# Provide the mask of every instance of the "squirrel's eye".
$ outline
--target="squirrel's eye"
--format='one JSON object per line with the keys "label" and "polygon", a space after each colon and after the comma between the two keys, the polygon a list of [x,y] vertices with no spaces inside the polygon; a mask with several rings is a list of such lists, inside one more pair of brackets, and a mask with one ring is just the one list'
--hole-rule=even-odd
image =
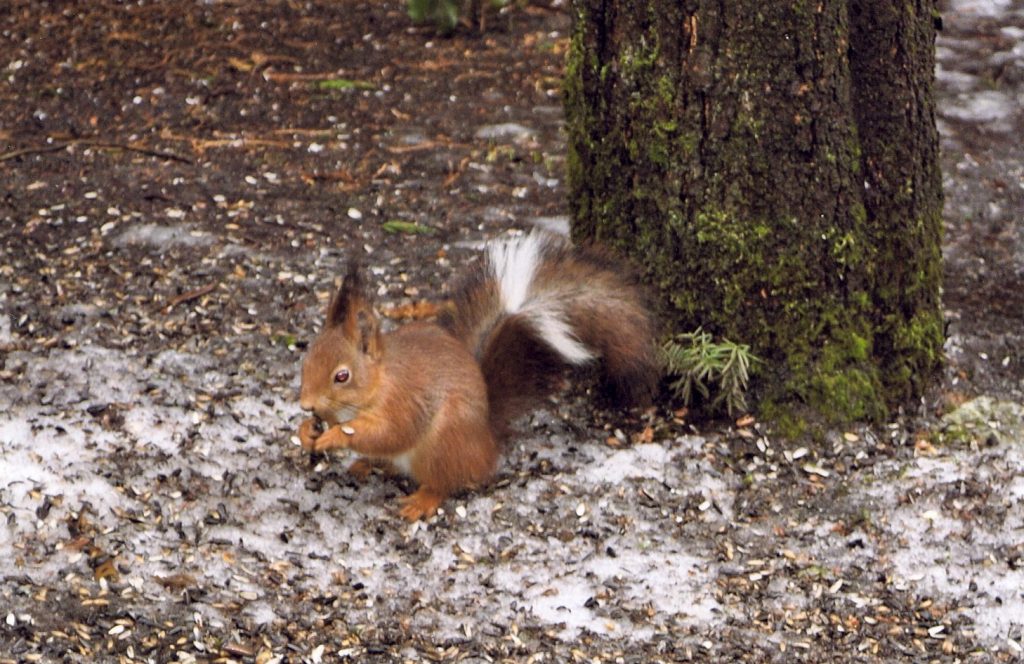
{"label": "squirrel's eye", "polygon": [[349,369],[340,369],[334,376],[334,383],[344,383],[349,380],[351,375]]}

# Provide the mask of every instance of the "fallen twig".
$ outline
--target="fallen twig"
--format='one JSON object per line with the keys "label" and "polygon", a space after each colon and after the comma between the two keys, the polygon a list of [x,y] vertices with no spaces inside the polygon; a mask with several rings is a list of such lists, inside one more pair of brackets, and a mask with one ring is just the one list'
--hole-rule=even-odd
{"label": "fallen twig", "polygon": [[209,148],[230,147],[248,148],[253,147],[272,147],[284,149],[289,149],[293,147],[292,143],[279,140],[252,138],[241,136],[232,136],[208,139],[199,137],[179,135],[166,131],[161,133],[161,139],[188,142],[195,152],[202,154]]}
{"label": "fallen twig", "polygon": [[120,149],[158,158],[189,164],[195,163],[191,160],[173,153],[128,144],[90,139],[75,139],[51,145],[22,148],[0,154],[0,163],[5,161],[32,154],[41,154],[60,151],[72,146],[80,145],[102,149]]}
{"label": "fallen twig", "polygon": [[166,306],[161,309],[162,313],[167,314],[176,306],[203,296],[211,292],[219,285],[215,282],[177,296],[170,301]]}

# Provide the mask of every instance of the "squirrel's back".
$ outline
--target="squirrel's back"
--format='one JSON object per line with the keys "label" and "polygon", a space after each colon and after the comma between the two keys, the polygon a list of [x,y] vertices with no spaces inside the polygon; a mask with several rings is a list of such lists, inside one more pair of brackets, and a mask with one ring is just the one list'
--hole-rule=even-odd
{"label": "squirrel's back", "polygon": [[574,247],[561,237],[536,231],[528,235],[490,245],[482,261],[456,291],[453,308],[440,323],[464,343],[479,363],[487,385],[492,429],[501,434],[508,420],[532,407],[535,401],[550,391],[554,379],[564,366],[582,366],[601,360],[611,396],[623,405],[642,405],[651,400],[659,374],[655,358],[653,322],[641,292],[624,263],[596,249]]}

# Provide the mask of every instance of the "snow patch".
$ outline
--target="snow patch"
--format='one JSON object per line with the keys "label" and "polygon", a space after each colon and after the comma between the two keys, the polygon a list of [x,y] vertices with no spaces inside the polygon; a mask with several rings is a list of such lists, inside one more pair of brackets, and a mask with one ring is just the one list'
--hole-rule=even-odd
{"label": "snow patch", "polygon": [[532,138],[536,133],[536,131],[517,123],[501,123],[491,125],[481,126],[475,133],[475,137],[482,140],[512,139],[517,141]]}
{"label": "snow patch", "polygon": [[[886,513],[886,526],[898,539],[887,547],[886,555],[892,566],[894,587],[899,590],[910,590],[923,597],[950,597],[959,599],[981,643],[1002,644],[1009,637],[1017,638],[1024,627],[1024,571],[1008,567],[1004,559],[1008,533],[1019,532],[1024,526],[1024,483],[1019,479],[1024,473],[1024,448],[1016,441],[1002,447],[998,459],[980,454],[963,445],[944,448],[941,456],[917,458],[909,467],[898,468],[891,461],[876,470],[901,475],[899,480],[873,483],[867,489]],[[994,529],[989,520],[976,520],[958,513],[969,506],[970,496],[956,497],[971,485],[985,486],[990,495],[989,508],[1006,510],[1002,527]],[[927,493],[911,501],[900,500],[900,496],[917,496],[916,487],[932,487]]]}
{"label": "snow patch", "polygon": [[664,479],[666,472],[666,466],[670,461],[669,451],[661,445],[655,444],[647,444],[621,450],[616,452],[607,458],[598,465],[587,471],[588,478],[595,481],[616,484],[628,479],[643,478],[660,480]]}
{"label": "snow patch", "polygon": [[[12,344],[14,341],[11,328],[11,320],[10,316],[6,311],[0,310],[0,345]],[[0,298],[0,301],[4,301],[6,298]]]}
{"label": "snow patch", "polygon": [[[707,570],[708,563],[678,550],[645,551],[634,542],[623,541],[616,548],[616,557],[594,553],[577,562],[569,562],[558,572],[539,561],[534,565],[524,565],[521,559],[495,573],[490,581],[510,594],[521,594],[524,605],[535,617],[546,623],[560,628],[560,638],[573,641],[584,630],[634,641],[650,638],[655,626],[638,627],[607,610],[607,599],[610,587],[614,589],[616,604],[630,606],[639,611],[651,610],[663,620],[667,615],[682,623],[710,625],[716,622],[720,606],[711,593],[715,585]],[[551,558],[572,561],[571,552],[552,544]]]}
{"label": "snow patch", "polygon": [[210,234],[180,225],[139,224],[131,226],[120,233],[115,239],[114,244],[118,246],[139,245],[148,247],[155,250],[166,250],[178,247],[198,247],[213,244],[213,238]]}
{"label": "snow patch", "polygon": [[963,121],[979,123],[985,123],[990,131],[1003,132],[1012,130],[1011,120],[1018,108],[1017,102],[1007,94],[996,90],[981,90],[967,93],[957,97],[956,102],[941,109],[942,115]]}
{"label": "snow patch", "polygon": [[949,12],[963,14],[979,16],[1002,16],[1012,5],[1014,0],[949,0],[947,7]]}

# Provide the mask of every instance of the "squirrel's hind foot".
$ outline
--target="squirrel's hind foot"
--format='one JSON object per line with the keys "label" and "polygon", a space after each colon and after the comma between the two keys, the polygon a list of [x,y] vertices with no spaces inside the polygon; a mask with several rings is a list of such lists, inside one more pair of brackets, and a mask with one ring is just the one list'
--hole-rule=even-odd
{"label": "squirrel's hind foot", "polygon": [[446,496],[422,487],[410,495],[399,500],[402,506],[399,512],[400,516],[411,522],[428,518],[433,515],[444,501]]}

